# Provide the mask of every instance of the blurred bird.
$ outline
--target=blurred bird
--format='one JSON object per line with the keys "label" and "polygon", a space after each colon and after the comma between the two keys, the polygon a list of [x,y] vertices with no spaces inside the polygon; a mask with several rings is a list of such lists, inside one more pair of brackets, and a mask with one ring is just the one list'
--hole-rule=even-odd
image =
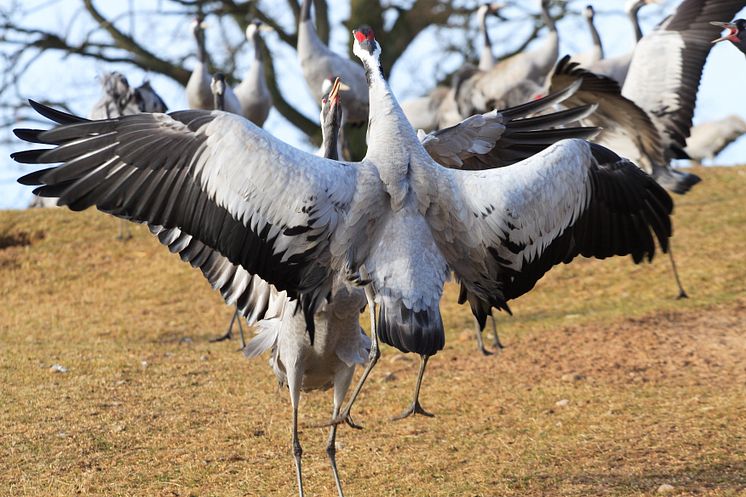
{"label": "blurred bird", "polygon": [[321,101],[323,82],[330,77],[339,77],[345,84],[348,89],[341,92],[341,100],[346,122],[352,124],[366,123],[368,116],[368,93],[365,72],[360,65],[330,50],[318,37],[311,16],[311,0],[303,0],[301,7],[296,49],[304,77],[315,101]]}
{"label": "blurred bird", "polygon": [[[654,30],[643,37],[637,45],[624,86],[621,90],[613,79],[593,73],[580,67],[566,56],[558,64],[551,79],[550,90],[561,88],[574,81],[583,81],[580,89],[565,101],[569,105],[598,104],[598,110],[585,119],[584,123],[604,129],[593,141],[612,149],[633,161],[670,191],[683,195],[701,180],[694,174],[675,169],[670,165],[673,159],[687,157],[684,151],[692,124],[692,119],[703,66],[712,46],[709,42],[715,29],[705,20],[712,15],[731,16],[742,7],[742,0],[684,0],[672,15],[667,18]],[[677,298],[686,298],[687,294],[681,283],[673,256],[669,250],[669,256],[679,292]]]}
{"label": "blurred bird", "polygon": [[270,29],[257,20],[253,20],[246,29],[246,38],[253,47],[254,51],[254,60],[240,84],[233,90],[240,103],[242,115],[259,126],[263,126],[272,107],[272,98],[266,83],[261,46],[261,38],[260,31]]}
{"label": "blurred bird", "polygon": [[[141,86],[133,89],[124,75],[118,72],[114,71],[105,73],[100,77],[103,90],[102,95],[92,108],[89,114],[89,119],[108,119],[145,112],[166,112],[167,108],[161,97],[157,94],[148,81],[143,82]],[[122,220],[119,224],[119,232],[117,238],[122,241],[132,237],[130,225]]]}
{"label": "blurred bird", "polygon": [[738,19],[732,22],[723,22],[711,21],[712,25],[728,30],[727,34],[712,41],[712,43],[716,43],[724,41],[729,41],[739,49],[742,53],[746,54],[746,20],[742,19]]}
{"label": "blurred bird", "polygon": [[494,57],[492,44],[487,26],[487,15],[497,15],[499,10],[505,6],[500,3],[488,3],[480,6],[477,10],[477,15],[480,37],[482,40],[482,48],[481,48],[478,68],[482,71],[488,71],[494,66],[496,62]]}
{"label": "blurred bird", "polygon": [[[615,80],[620,86],[624,84],[627,75],[634,51],[634,47],[630,51],[621,55],[600,60],[586,67],[594,73],[605,75]],[[632,24],[635,35],[635,43],[639,42],[642,37],[642,31],[639,22],[639,11],[644,6],[660,2],[660,0],[628,0],[625,4],[625,11]]]}
{"label": "blurred bird", "polygon": [[[197,61],[193,70],[187,83],[186,89],[188,105],[192,109],[202,109],[209,110],[214,108],[213,95],[211,89],[212,76],[210,75],[208,67],[208,57],[206,49],[205,36],[205,31],[206,25],[203,17],[199,14],[192,23],[192,29],[196,44],[197,50]],[[225,91],[224,102],[225,111],[241,115],[241,106],[235,94],[231,88],[227,86]]]}
{"label": "blurred bird", "polygon": [[497,108],[503,108],[518,105],[529,100],[539,93],[546,77],[551,71],[558,58],[559,44],[558,34],[554,20],[549,11],[550,0],[541,0],[541,16],[549,31],[539,47],[531,51],[524,51],[501,61],[488,71],[482,71],[477,68],[473,69],[467,66],[462,68],[458,83],[454,85],[454,96],[459,119],[451,119],[439,124],[442,128],[468,116]]}
{"label": "blurred bird", "polygon": [[594,22],[595,12],[593,6],[587,5],[583,12],[584,17],[586,19],[593,43],[593,47],[590,51],[577,54],[572,56],[573,61],[577,62],[584,67],[588,67],[596,63],[604,58],[604,53],[602,44],[599,33],[595,26]]}
{"label": "blurred bird", "polygon": [[[210,85],[213,96],[215,110],[225,111],[225,93],[227,85],[223,73],[219,72],[212,76],[212,80]],[[209,341],[213,343],[231,339],[233,335],[233,327],[236,322],[238,325],[242,350],[246,347],[244,332],[241,322],[242,317],[237,307],[234,312],[226,332],[222,335]],[[154,234],[160,233],[160,230],[155,230]]]}
{"label": "blurred bird", "polygon": [[706,122],[692,127],[690,135],[686,141],[687,145],[685,149],[686,154],[693,160],[701,163],[706,159],[713,160],[728,146],[746,133],[746,121],[738,115],[731,115],[722,119]]}

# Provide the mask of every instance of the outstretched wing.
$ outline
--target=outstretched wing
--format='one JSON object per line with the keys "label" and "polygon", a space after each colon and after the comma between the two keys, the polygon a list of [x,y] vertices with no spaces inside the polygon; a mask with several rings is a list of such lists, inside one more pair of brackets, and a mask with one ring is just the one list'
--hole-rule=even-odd
{"label": "outstretched wing", "polygon": [[311,329],[313,312],[328,293],[331,283],[329,240],[356,190],[357,167],[313,156],[290,147],[239,116],[217,111],[181,111],[170,114],[141,114],[100,121],[88,121],[33,103],[38,112],[62,124],[49,130],[16,130],[16,134],[27,141],[55,145],[52,149],[22,151],[12,155],[15,160],[26,163],[63,163],[22,177],[20,183],[39,186],[35,191],[39,196],[59,197],[58,203],[77,211],[93,206],[119,217],[168,229],[177,228],[215,250],[250,274],[255,274],[300,301]]}
{"label": "outstretched wing", "polygon": [[690,131],[697,93],[704,64],[712,46],[711,41],[719,35],[721,28],[708,23],[714,19],[731,19],[744,5],[743,0],[684,0],[673,15],[666,19],[654,30],[643,37],[636,46],[622,93],[626,97],[632,100],[652,116],[664,139],[664,146],[669,158],[681,157]]}
{"label": "outstretched wing", "polygon": [[238,310],[246,319],[251,326],[263,318],[268,312],[271,294],[276,291],[271,285],[257,276],[248,272],[241,266],[234,264],[216,250],[211,248],[192,236],[185,233],[178,228],[165,229],[161,226],[149,225],[150,232],[158,238],[159,242],[168,247],[171,252],[178,254],[183,261],[200,270],[213,289],[219,291],[227,304],[236,306]]}
{"label": "outstretched wing", "polygon": [[507,302],[529,291],[547,270],[556,264],[569,262],[577,255],[600,258],[630,254],[636,263],[654,255],[656,238],[665,252],[671,232],[672,202],[668,194],[649,176],[633,164],[602,147],[579,140],[566,140],[556,144],[531,159],[503,168],[481,171],[462,171],[434,168],[430,173],[436,177],[438,196],[433,198],[426,215],[437,242],[448,263],[467,290],[491,307],[507,309]]}
{"label": "outstretched wing", "polygon": [[570,106],[593,104],[598,106],[596,110],[582,122],[603,129],[593,141],[613,150],[643,167],[649,174],[653,174],[653,166],[666,164],[663,148],[658,130],[646,112],[634,102],[622,96],[620,87],[615,80],[606,76],[595,74],[583,68],[566,54],[557,64],[551,77],[550,92],[575,82],[580,82],[580,88],[563,103]]}
{"label": "outstretched wing", "polygon": [[[586,139],[596,135],[600,129],[592,127],[564,127],[573,122],[586,117],[595,109],[595,105],[584,105],[558,112],[548,112],[554,105],[567,99],[579,88],[580,82],[571,82],[563,89],[539,99],[517,106],[472,116],[453,126],[426,134],[419,131],[418,135],[423,146],[432,158],[441,165],[452,168],[475,170],[505,166],[527,158],[562,139],[577,138]],[[533,114],[542,114],[536,117],[526,117]]]}

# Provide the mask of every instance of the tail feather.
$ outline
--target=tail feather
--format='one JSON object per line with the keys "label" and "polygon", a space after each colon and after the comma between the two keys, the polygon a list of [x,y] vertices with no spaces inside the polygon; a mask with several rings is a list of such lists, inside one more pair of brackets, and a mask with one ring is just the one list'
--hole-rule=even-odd
{"label": "tail feather", "polygon": [[256,324],[257,333],[253,339],[247,343],[243,350],[244,355],[248,358],[255,358],[276,345],[279,335],[282,323],[281,318],[271,318],[260,321]]}
{"label": "tail feather", "polygon": [[403,352],[413,352],[422,355],[433,355],[444,348],[445,336],[441,316],[438,307],[414,311],[408,308],[399,300],[384,297],[379,308],[377,327],[377,334],[381,341],[398,349]]}

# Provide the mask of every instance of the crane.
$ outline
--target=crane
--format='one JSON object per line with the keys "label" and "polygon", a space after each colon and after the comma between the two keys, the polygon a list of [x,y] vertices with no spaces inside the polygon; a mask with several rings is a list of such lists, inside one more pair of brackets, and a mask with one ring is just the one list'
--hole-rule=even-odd
{"label": "crane", "polygon": [[582,66],[587,67],[598,62],[604,58],[604,53],[602,43],[597,29],[594,23],[595,11],[592,5],[587,5],[583,11],[583,14],[586,20],[593,43],[593,47],[590,51],[579,54],[573,55],[573,60],[577,62]]}
{"label": "crane", "polygon": [[[634,47],[633,50],[614,57],[604,58],[594,63],[590,64],[587,68],[596,74],[600,74],[608,76],[617,81],[620,86],[624,84],[634,51]],[[660,0],[627,0],[624,9],[632,25],[635,36],[635,43],[639,42],[643,35],[639,22],[639,11],[648,4],[660,3]]]}
{"label": "crane", "polygon": [[254,60],[240,84],[233,90],[240,104],[242,115],[259,126],[263,126],[272,107],[272,98],[267,86],[263,63],[263,58],[260,45],[261,41],[260,31],[269,29],[258,20],[254,20],[247,26],[245,34],[254,51]]}
{"label": "crane", "polygon": [[[205,31],[206,27],[204,18],[201,14],[196,17],[192,23],[192,31],[195,39],[197,51],[197,61],[188,81],[186,87],[187,99],[189,107],[193,109],[204,109],[208,110],[213,108],[213,95],[211,89],[212,77],[208,68],[208,57],[206,49]],[[224,99],[226,111],[241,115],[241,106],[234,92],[230,87],[226,87]]]}
{"label": "crane", "polygon": [[315,101],[320,101],[323,95],[321,90],[324,80],[331,76],[339,77],[349,89],[341,92],[341,98],[345,121],[351,124],[365,123],[368,118],[368,93],[365,72],[360,65],[332,51],[318,38],[311,16],[311,0],[304,0],[301,6],[296,49],[304,77]]}

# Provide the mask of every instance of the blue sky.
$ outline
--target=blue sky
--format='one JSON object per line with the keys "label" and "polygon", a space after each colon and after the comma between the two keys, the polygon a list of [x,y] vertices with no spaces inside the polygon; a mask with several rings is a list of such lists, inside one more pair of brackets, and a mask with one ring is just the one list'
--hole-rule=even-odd
{"label": "blue sky", "polygon": [[[132,84],[138,84],[147,76],[172,110],[186,107],[185,90],[167,78],[146,74],[129,66],[109,65],[78,57],[63,58],[62,53],[50,52],[37,62],[19,85],[24,97],[64,100],[84,116],[99,96],[100,91],[96,76],[102,72],[115,69],[124,72]],[[746,117],[746,99],[743,95],[746,67],[743,54],[728,43],[721,43],[712,50],[704,71],[695,114],[695,123],[725,117],[731,113]],[[451,70],[462,62],[458,57],[445,57],[438,47],[450,37],[466,36],[462,33],[430,29],[419,36],[395,66],[390,79],[393,90],[401,100],[426,93],[434,83],[436,73]],[[136,19],[133,27],[135,38],[146,40],[152,50],[176,57],[189,52],[193,46],[188,20],[181,17],[151,15]],[[571,1],[571,7],[578,11],[588,2],[597,10],[597,25],[608,56],[630,51],[634,39],[633,32],[622,11],[623,0]],[[311,119],[317,119],[318,110],[305,85],[293,50],[281,43],[272,32],[265,36],[275,56],[275,66],[281,73],[280,85],[287,99]],[[16,164],[7,157],[12,151],[25,147],[9,135],[0,135],[1,141],[10,141],[11,145],[0,145],[0,209],[26,207],[30,198],[30,189],[17,184],[15,180],[30,169],[26,166]],[[45,6],[27,18],[30,23],[48,30],[64,30],[79,8],[76,0],[30,0],[22,4],[31,11],[36,5]],[[521,20],[521,11],[506,10],[505,16],[514,19],[508,28],[498,23],[491,23],[491,33],[496,42],[495,54],[510,50],[530,28],[529,23]],[[583,20],[575,17],[559,23],[561,54],[587,51],[591,42]],[[333,14],[332,48],[345,54],[350,35],[337,21],[347,18],[348,0],[329,0]],[[302,135],[274,110],[264,128],[296,146],[312,150]],[[648,6],[642,12],[643,33],[649,31],[679,1],[669,1],[660,6]],[[742,138],[730,147],[715,161],[719,165],[746,163],[746,138]],[[216,33],[212,35],[208,27],[208,44],[213,57],[219,57],[221,42]],[[108,13],[115,14],[130,2],[100,2],[96,4]],[[70,33],[81,35],[90,28],[84,16],[79,16]],[[277,15],[291,31],[292,18],[289,12],[278,9]],[[150,9],[162,2],[130,0]],[[243,34],[227,25],[229,38],[239,39]],[[251,63],[251,55],[247,46],[242,60]],[[11,48],[0,43],[0,50],[6,54]],[[216,19],[208,19],[208,23],[217,23]],[[739,15],[746,16],[746,8]],[[515,35],[506,38],[507,32]]]}

